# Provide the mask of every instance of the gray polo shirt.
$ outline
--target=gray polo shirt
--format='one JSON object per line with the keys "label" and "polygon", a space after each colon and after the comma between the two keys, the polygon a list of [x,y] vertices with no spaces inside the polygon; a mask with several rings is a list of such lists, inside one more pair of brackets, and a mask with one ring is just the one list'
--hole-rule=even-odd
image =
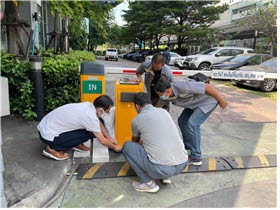
{"label": "gray polo shirt", "polygon": [[[146,61],[139,66],[136,71],[136,74],[141,74],[145,73],[145,84],[148,94],[150,94],[151,84],[154,76],[151,74],[146,72],[145,69],[146,68],[154,72],[154,70],[152,68],[152,61],[150,60],[148,61]],[[167,78],[169,82],[173,82],[174,80],[172,72],[169,66],[165,65],[162,68],[161,75],[166,77]]]}
{"label": "gray polo shirt", "polygon": [[165,110],[161,108],[156,108],[151,105],[145,105],[140,112],[133,120],[131,124],[133,136],[142,138],[144,148],[147,153],[149,160],[153,163],[163,165],[172,166],[181,164],[187,161],[188,159],[187,151],[185,150],[183,142],[180,136],[177,128],[169,113]]}
{"label": "gray polo shirt", "polygon": [[183,78],[185,79],[181,80],[171,83],[171,86],[175,96],[177,96],[181,94],[188,93],[188,95],[183,97],[178,97],[174,100],[171,101],[174,105],[185,108],[196,109],[194,108],[199,108],[205,113],[206,113],[213,109],[216,104],[218,103],[216,99],[212,96],[208,95],[205,91],[205,83],[203,82],[198,82],[192,79],[187,78]]}

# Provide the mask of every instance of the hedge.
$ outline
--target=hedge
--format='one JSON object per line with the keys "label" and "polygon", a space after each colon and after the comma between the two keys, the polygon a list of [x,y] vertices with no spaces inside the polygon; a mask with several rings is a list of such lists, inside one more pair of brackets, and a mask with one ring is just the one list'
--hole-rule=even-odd
{"label": "hedge", "polygon": [[[43,61],[42,66],[45,103],[45,109],[47,113],[58,107],[68,103],[73,103],[80,102],[80,80],[79,67],[82,62],[95,61],[95,57],[93,53],[85,51],[72,51],[68,54],[54,55],[51,51],[47,52],[49,57],[43,57]],[[9,87],[10,107],[11,113],[19,115],[28,120],[33,120],[36,116],[34,109],[33,87],[29,78],[30,72],[29,62],[16,60],[15,55],[9,54],[6,52],[1,52],[1,71],[2,76],[7,77],[9,82]]]}

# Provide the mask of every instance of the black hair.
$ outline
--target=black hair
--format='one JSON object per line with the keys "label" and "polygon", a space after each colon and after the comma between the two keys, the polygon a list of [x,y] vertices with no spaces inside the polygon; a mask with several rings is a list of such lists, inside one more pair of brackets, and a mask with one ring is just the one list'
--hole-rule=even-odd
{"label": "black hair", "polygon": [[136,94],[133,99],[134,104],[136,105],[136,104],[141,106],[142,107],[146,104],[152,104],[150,97],[150,95],[148,93],[140,92]]}
{"label": "black hair", "polygon": [[93,105],[94,103],[95,108],[103,108],[104,111],[108,109],[109,107],[114,105],[113,101],[109,96],[105,95],[102,95],[100,96],[94,100]]}
{"label": "black hair", "polygon": [[164,93],[165,91],[171,87],[171,85],[169,81],[165,78],[160,78],[162,79],[159,79],[154,88],[154,90],[160,92],[160,93]]}
{"label": "black hair", "polygon": [[167,47],[165,48],[166,52],[169,48]]}
{"label": "black hair", "polygon": [[163,64],[161,65],[165,64],[165,59],[164,55],[163,55],[160,53],[156,53],[152,58],[152,63],[157,64],[155,65]]}

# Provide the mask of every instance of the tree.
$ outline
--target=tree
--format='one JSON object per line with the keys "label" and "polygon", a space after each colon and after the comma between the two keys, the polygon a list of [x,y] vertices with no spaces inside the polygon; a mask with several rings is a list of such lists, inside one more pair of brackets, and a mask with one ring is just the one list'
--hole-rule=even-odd
{"label": "tree", "polygon": [[177,36],[178,47],[180,50],[184,42],[192,41],[194,37],[205,36],[207,35],[209,27],[216,21],[219,19],[219,15],[228,9],[228,6],[225,4],[221,6],[215,6],[219,2],[215,1],[167,1],[169,2],[164,2],[165,6],[166,17],[169,19],[169,26],[167,30],[166,30],[168,34]]}
{"label": "tree", "polygon": [[[21,55],[26,53],[26,50],[24,46],[24,42],[21,33],[22,28],[29,38],[30,35],[27,30],[26,27],[30,27],[30,25],[27,21],[23,20],[19,17],[18,4],[21,2],[15,1],[5,1],[4,4],[4,16],[2,20],[1,19],[1,24],[6,26],[7,30],[8,51],[8,53],[13,54]],[[40,53],[36,45],[35,48],[38,54],[39,53]]]}
{"label": "tree", "polygon": [[266,42],[271,48],[271,55],[273,52],[273,48],[277,50],[277,4],[272,2],[263,5],[262,7],[258,8],[252,10],[247,12],[242,19],[236,23],[241,26],[246,26],[246,28],[252,29],[259,32],[260,36],[260,37],[264,37]]}

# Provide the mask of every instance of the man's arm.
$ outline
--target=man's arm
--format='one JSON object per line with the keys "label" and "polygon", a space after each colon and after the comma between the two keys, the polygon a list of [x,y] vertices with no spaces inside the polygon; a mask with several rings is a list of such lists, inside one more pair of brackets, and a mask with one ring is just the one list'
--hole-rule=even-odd
{"label": "man's arm", "polygon": [[112,149],[117,152],[121,151],[122,148],[118,145],[116,145],[111,142],[106,138],[104,137],[102,133],[98,133],[94,132],[93,133],[100,143],[105,146]]}
{"label": "man's arm", "polygon": [[142,77],[142,75],[145,71],[146,65],[145,67],[144,63],[143,63],[137,68],[136,73],[137,78],[132,80],[132,81],[137,82],[143,82]]}
{"label": "man's arm", "polygon": [[115,139],[110,137],[103,124],[100,122],[100,127],[101,131],[105,138],[106,138],[111,142],[114,144],[117,144],[119,142]]}
{"label": "man's arm", "polygon": [[132,142],[139,143],[140,139],[140,135],[139,137],[132,136]]}
{"label": "man's arm", "polygon": [[214,97],[218,102],[220,107],[223,109],[225,109],[226,108],[228,104],[226,100],[222,97],[220,95],[217,90],[207,83],[205,83],[205,92],[210,95]]}

